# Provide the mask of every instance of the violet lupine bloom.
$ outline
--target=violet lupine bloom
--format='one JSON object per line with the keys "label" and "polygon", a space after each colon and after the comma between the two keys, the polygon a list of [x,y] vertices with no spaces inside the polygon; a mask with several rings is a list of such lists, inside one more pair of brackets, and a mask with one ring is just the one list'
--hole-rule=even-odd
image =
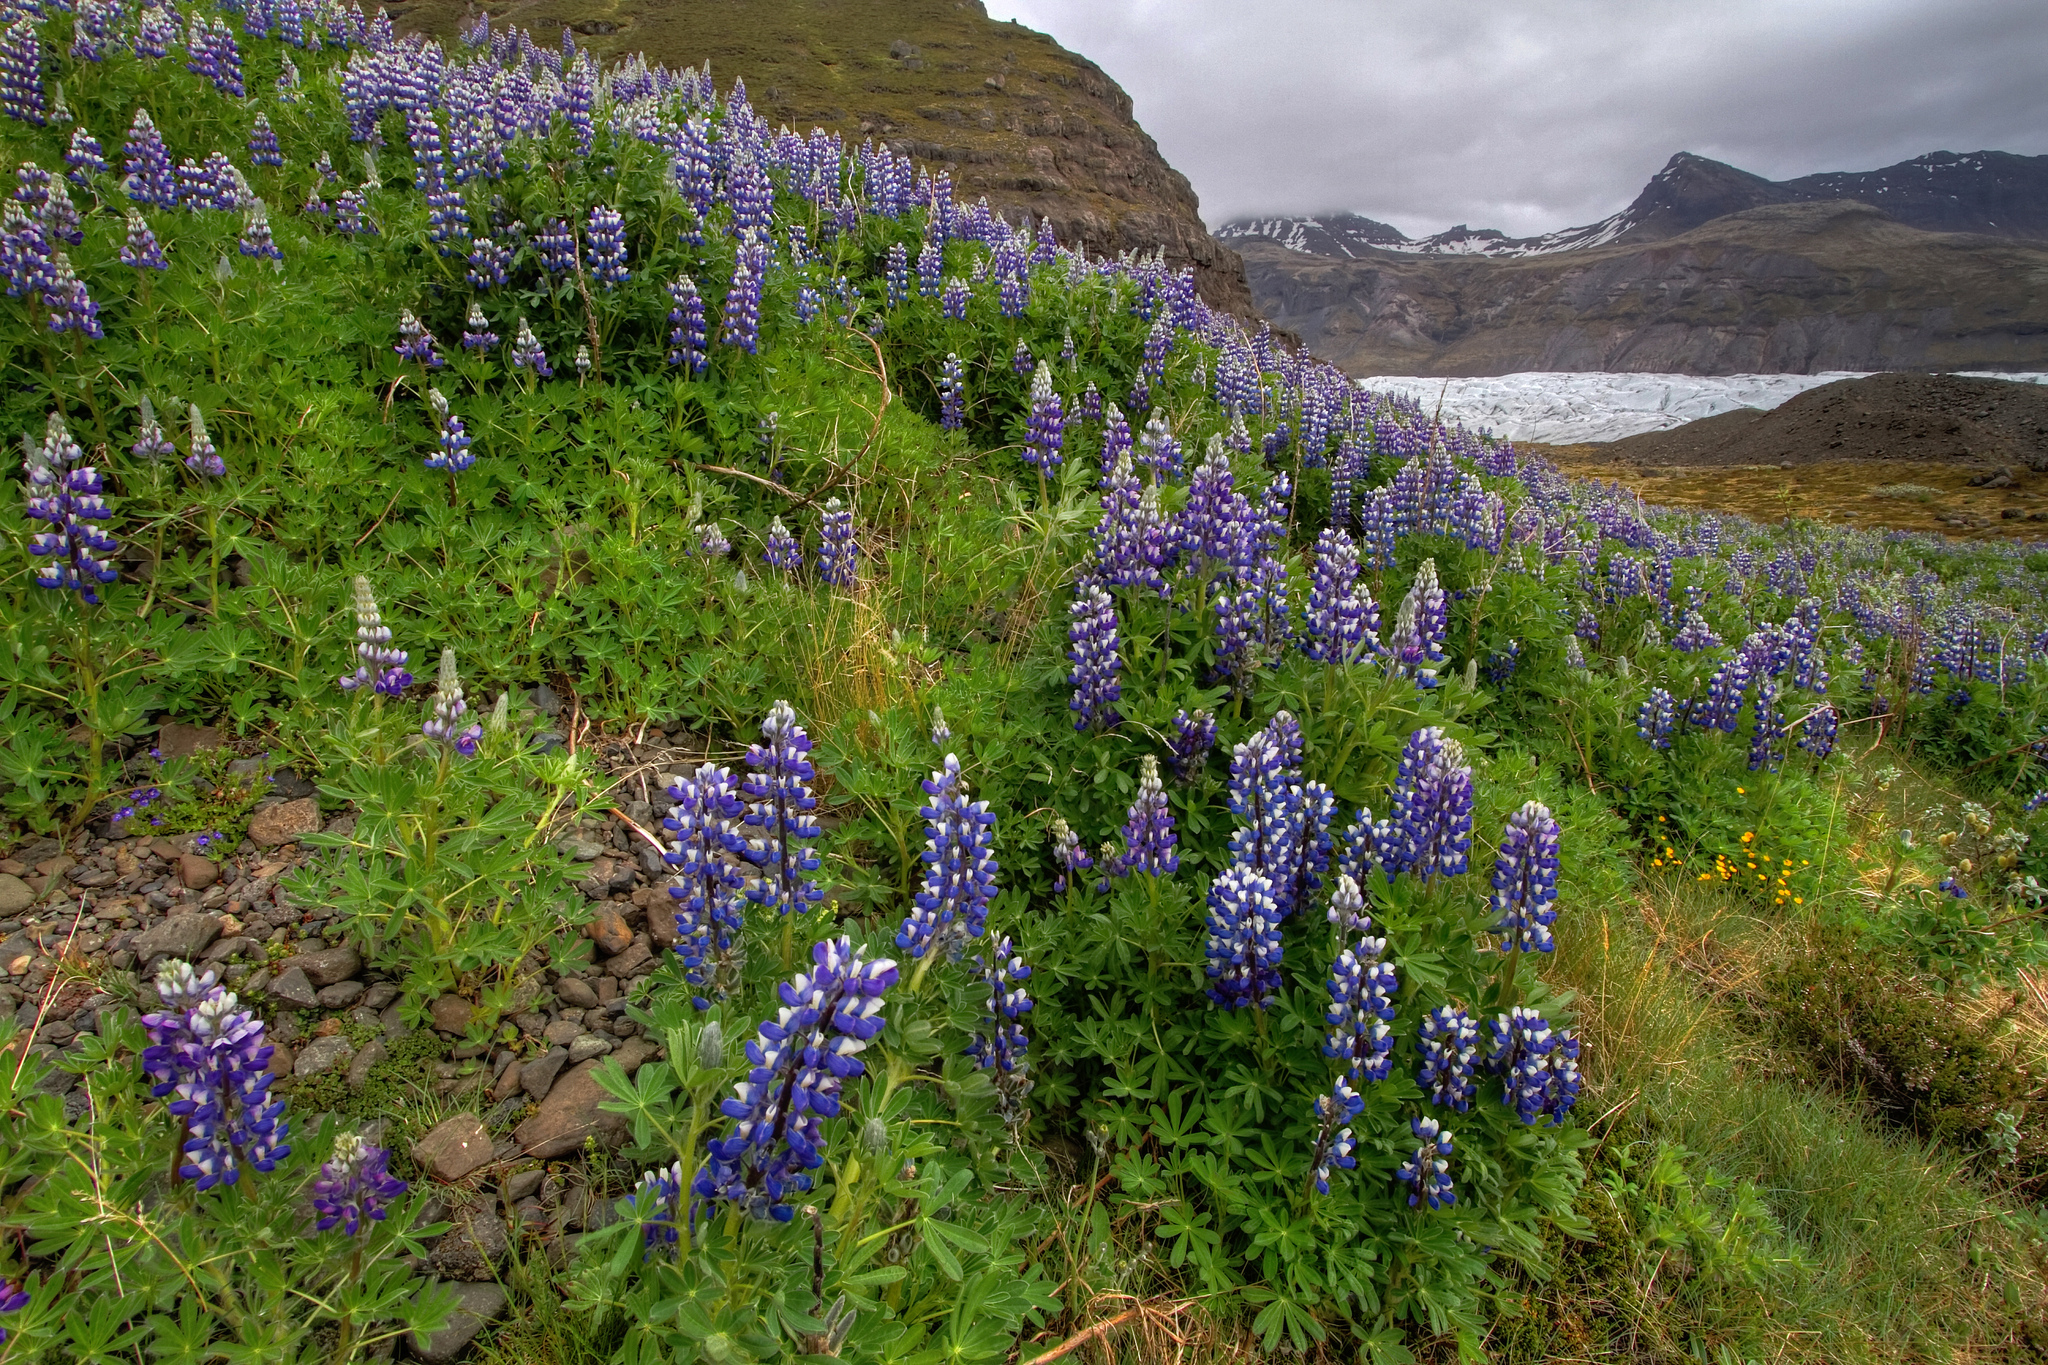
{"label": "violet lupine bloom", "polygon": [[82,124],[75,128],[64,158],[68,166],[67,177],[72,183],[82,188],[89,188],[92,176],[106,172],[108,168],[101,145]]}
{"label": "violet lupine bloom", "polygon": [[1418,1035],[1421,1066],[1418,1080],[1434,1105],[1450,1107],[1465,1113],[1476,1090],[1475,1065],[1479,1030],[1469,1013],[1460,1007],[1444,1005],[1425,1013]]}
{"label": "violet lupine bloom", "polygon": [[341,690],[349,693],[368,685],[377,694],[397,698],[413,683],[413,676],[404,668],[409,658],[406,651],[392,647],[393,632],[383,621],[368,578],[359,574],[354,581],[354,614],[356,621],[356,652],[358,663],[354,672],[337,680]]}
{"label": "violet lupine bloom", "polygon": [[1673,742],[1671,737],[1676,721],[1676,701],[1668,691],[1661,687],[1654,687],[1639,708],[1637,719],[1639,737],[1656,750],[1668,750]]}
{"label": "violet lupine bloom", "polygon": [[708,762],[667,789],[673,804],[662,824],[672,837],[664,859],[676,871],[668,893],[675,902],[676,952],[684,963],[687,981],[698,989],[691,998],[696,1009],[709,1009],[712,998],[722,998],[736,983],[737,966],[733,950],[743,926],[743,876],[726,855],[741,852],[740,820],[743,810],[732,773]]}
{"label": "violet lupine bloom", "polygon": [[1100,422],[1104,417],[1103,398],[1091,379],[1085,386],[1080,403],[1080,418],[1085,421]]}
{"label": "violet lupine bloom", "polygon": [[670,1252],[681,1239],[681,1195],[685,1185],[681,1162],[677,1161],[668,1167],[645,1170],[629,1200],[633,1215],[641,1223],[643,1240],[643,1263],[657,1252]]}
{"label": "violet lupine bloom", "polygon": [[146,110],[137,109],[124,148],[125,166],[124,187],[130,199],[138,203],[167,209],[176,208],[180,199],[175,173],[165,143]]}
{"label": "violet lupine bloom", "polygon": [[131,209],[127,216],[127,234],[125,243],[119,250],[119,259],[122,264],[138,269],[168,270],[168,262],[161,247],[148,224],[139,213]]}
{"label": "violet lupine bloom", "polygon": [[1113,403],[1108,406],[1103,424],[1099,484],[1106,485],[1120,464],[1129,458],[1133,448],[1133,442],[1131,430],[1121,410]]}
{"label": "violet lupine bloom", "polygon": [[1314,1187],[1318,1194],[1328,1195],[1331,1168],[1356,1169],[1355,1142],[1351,1128],[1344,1126],[1362,1112],[1363,1100],[1345,1078],[1339,1078],[1331,1093],[1318,1095],[1313,1112],[1318,1125],[1318,1135],[1311,1159]]}
{"label": "violet lupine bloom", "polygon": [[1024,458],[1043,474],[1048,474],[1062,463],[1061,450],[1065,420],[1060,396],[1055,392],[1049,363],[1040,361],[1034,374],[1029,401]]}
{"label": "violet lupine bloom", "polygon": [[1142,757],[1140,782],[1123,829],[1125,847],[1115,874],[1121,876],[1136,872],[1157,876],[1170,875],[1178,870],[1177,838],[1173,818],[1161,780],[1157,758],[1149,754]]}
{"label": "violet lupine bloom", "polygon": [[1206,993],[1214,1003],[1226,1009],[1265,1008],[1280,986],[1279,966],[1282,955],[1279,912],[1271,880],[1241,859],[1213,880],[1208,895],[1206,971],[1212,983]]}
{"label": "violet lupine bloom", "polygon": [[1082,884],[1078,874],[1093,869],[1094,861],[1081,840],[1074,832],[1064,818],[1056,815],[1051,824],[1057,870],[1053,886],[1056,894],[1065,893],[1071,878],[1077,884]]}
{"label": "violet lupine bloom", "polygon": [[1034,359],[1026,342],[1020,339],[1017,343],[1011,359],[1012,372],[1020,377],[1034,373]]}
{"label": "violet lupine bloom", "polygon": [[1233,832],[1229,845],[1234,858],[1277,880],[1286,860],[1293,809],[1300,798],[1299,772],[1286,763],[1269,726],[1232,748],[1228,809],[1245,823]]}
{"label": "violet lupine bloom", "polygon": [[145,3],[141,8],[134,37],[134,49],[137,56],[152,61],[166,57],[171,44],[179,40],[178,17],[175,7],[169,4]]}
{"label": "violet lupine bloom", "polygon": [[887,253],[885,275],[887,303],[889,307],[894,308],[907,301],[910,296],[909,260],[906,246],[900,242],[891,245]]}
{"label": "violet lupine bloom", "polygon": [[941,707],[933,706],[930,739],[934,746],[942,747],[951,741],[953,733],[946,722]]}
{"label": "violet lupine bloom", "polygon": [[[30,1303],[31,1297],[24,1284],[19,1284],[12,1280],[0,1279],[0,1315],[11,1314],[19,1311]],[[8,1337],[4,1327],[0,1327],[0,1343],[4,1343]]]}
{"label": "violet lupine bloom", "polygon": [[148,397],[144,395],[141,399],[136,441],[129,447],[130,453],[142,459],[155,463],[175,454],[175,447],[166,434]]}
{"label": "violet lupine bloom", "polygon": [[962,366],[957,354],[949,352],[944,361],[938,388],[941,405],[941,427],[947,430],[960,430],[964,424],[964,378]]}
{"label": "violet lupine bloom", "polygon": [[52,282],[43,295],[48,312],[47,326],[52,333],[78,332],[93,340],[103,338],[104,332],[98,318],[98,306],[91,298],[86,286],[73,269],[65,252],[59,251],[52,255]]}
{"label": "violet lupine bloom", "polygon": [[824,510],[819,561],[820,578],[829,586],[852,588],[856,582],[858,553],[852,512],[836,497],[828,500]]}
{"label": "violet lupine bloom", "polygon": [[1581,1083],[1578,1067],[1580,1042],[1568,1033],[1557,1031],[1536,1011],[1517,1006],[1488,1023],[1489,1049],[1486,1065],[1503,1080],[1502,1104],[1514,1109],[1525,1125],[1559,1124],[1575,1103]]}
{"label": "violet lupine bloom", "polygon": [[1552,952],[1556,946],[1551,930],[1557,916],[1556,908],[1560,831],[1556,819],[1545,805],[1531,800],[1509,816],[1499,846],[1490,904],[1503,951]]}
{"label": "violet lupine bloom", "polygon": [[1753,724],[1747,769],[1753,772],[1765,769],[1776,773],[1784,757],[1782,743],[1786,730],[1783,712],[1779,702],[1779,690],[1775,680],[1767,676],[1758,678],[1752,718]]}
{"label": "violet lupine bloom", "polygon": [[32,17],[23,17],[10,24],[0,35],[0,112],[36,127],[47,126],[48,106],[42,85],[40,33],[39,19]]}
{"label": "violet lupine bloom", "polygon": [[534,240],[541,257],[542,268],[550,273],[569,273],[575,270],[577,263],[577,244],[574,232],[563,219],[550,219]]}
{"label": "violet lupine bloom", "polygon": [[927,237],[922,244],[916,260],[919,294],[926,298],[938,297],[942,287],[943,263],[943,248],[937,240]]}
{"label": "violet lupine bloom", "polygon": [[800,544],[788,530],[779,517],[774,517],[771,522],[765,541],[763,556],[765,561],[770,567],[787,576],[801,569],[803,556]]}
{"label": "violet lupine bloom", "polygon": [[1011,939],[1005,935],[994,944],[989,955],[975,959],[989,993],[984,1016],[965,1053],[973,1058],[977,1069],[994,1071],[999,1113],[1008,1124],[1016,1125],[1026,1118],[1021,1102],[1032,1087],[1028,1075],[1028,1037],[1020,1021],[1035,1005],[1023,984],[1031,975],[1031,969],[1014,949]]}
{"label": "violet lupine bloom", "polygon": [[1137,462],[1152,470],[1154,484],[1178,479],[1182,472],[1182,451],[1169,423],[1163,414],[1155,412],[1147,421],[1139,437]]}
{"label": "violet lupine bloom", "polygon": [[[1324,1055],[1344,1061],[1346,1076],[1355,1086],[1385,1080],[1390,1073],[1394,1037],[1390,1026],[1396,1016],[1397,975],[1392,965],[1381,960],[1386,950],[1386,939],[1369,935],[1370,921],[1360,916],[1359,936],[1338,955],[1326,984],[1332,1003],[1325,1016],[1330,1030],[1323,1047]],[[1349,883],[1350,895],[1363,905],[1355,883],[1345,876],[1339,882],[1340,889]]]}
{"label": "violet lupine bloom", "polygon": [[284,163],[276,134],[265,113],[259,111],[255,117],[253,131],[248,143],[248,148],[253,165],[281,168]]}
{"label": "violet lupine bloom", "polygon": [[428,398],[437,428],[437,449],[423,460],[424,466],[429,469],[444,470],[452,474],[464,472],[475,464],[475,456],[469,452],[474,439],[466,434],[462,420],[453,412],[445,395],[437,387],[429,389]]}
{"label": "violet lupine bloom", "polygon": [[926,868],[924,882],[896,937],[896,946],[914,960],[948,951],[962,938],[979,938],[984,930],[989,902],[995,894],[998,865],[992,854],[995,818],[987,801],[969,801],[956,755],[947,754],[943,766],[921,785],[931,801],[918,809],[926,824],[927,839],[920,857]]}
{"label": "violet lupine bloom", "polygon": [[762,279],[755,267],[749,249],[742,248],[725,300],[722,316],[721,342],[735,346],[751,355],[758,352]]}
{"label": "violet lupine bloom", "polygon": [[487,291],[507,283],[514,253],[512,244],[502,244],[489,237],[480,237],[473,240],[466,258],[466,281],[472,288]]}
{"label": "violet lupine bloom", "polygon": [[1400,871],[1411,871],[1425,884],[1437,877],[1459,875],[1467,870],[1473,807],[1472,774],[1460,744],[1445,737],[1441,727],[1425,727],[1412,733],[1403,751],[1393,788],[1387,841],[1377,852],[1390,881]]}
{"label": "violet lupine bloom", "polygon": [[367,201],[361,191],[351,188],[339,195],[335,203],[334,216],[336,230],[345,236],[377,235],[376,225],[366,215]]}
{"label": "violet lupine bloom", "polygon": [[1191,713],[1182,708],[1175,716],[1169,743],[1176,780],[1183,783],[1190,782],[1203,770],[1216,739],[1216,720],[1212,712],[1200,709]]}
{"label": "violet lupine bloom", "polygon": [[345,1133],[336,1142],[332,1158],[324,1163],[312,1186],[311,1204],[320,1215],[314,1230],[325,1231],[338,1227],[350,1238],[368,1230],[369,1224],[386,1219],[389,1205],[408,1191],[408,1184],[388,1174],[388,1150],[368,1143],[359,1134]]}
{"label": "violet lupine bloom", "polygon": [[710,558],[722,558],[731,551],[731,543],[724,534],[718,522],[712,521],[698,526],[697,547],[699,553]]}
{"label": "violet lupine bloom", "polygon": [[693,280],[685,274],[668,285],[672,306],[668,318],[671,328],[668,364],[684,368],[691,375],[702,375],[709,366],[708,342],[703,300]]}
{"label": "violet lupine bloom", "polygon": [[1303,653],[1313,661],[1334,664],[1349,664],[1379,649],[1377,608],[1368,592],[1359,587],[1359,554],[1350,535],[1333,527],[1322,532],[1315,546],[1316,559],[1307,606]]}
{"label": "violet lupine bloom", "polygon": [[787,1200],[812,1188],[810,1172],[823,1164],[823,1122],[840,1114],[842,1086],[865,1073],[858,1055],[883,1029],[882,996],[899,978],[894,960],[868,960],[845,935],[815,944],[812,967],[777,988],[782,1006],[747,1045],[750,1073],[720,1110],[735,1122],[731,1137],[713,1140],[691,1186],[699,1207],[712,1200],[730,1200],[752,1217],[788,1222],[794,1214]]}
{"label": "violet lupine bloom", "polygon": [[281,261],[282,253],[276,244],[265,204],[259,199],[252,202],[245,212],[245,227],[237,245],[240,254],[254,258]]}
{"label": "violet lupine bloom", "polygon": [[626,282],[631,276],[626,264],[627,255],[623,217],[609,205],[599,204],[591,209],[585,233],[590,245],[590,262],[592,275],[608,290]]}
{"label": "violet lupine bloom", "polygon": [[747,899],[782,914],[801,913],[824,897],[822,889],[808,876],[822,865],[817,851],[804,845],[823,835],[813,813],[817,804],[811,786],[816,770],[808,758],[813,743],[787,701],[777,700],[761,727],[763,742],[751,745],[745,759],[750,772],[740,783],[745,803],[742,856],[759,870],[746,886]]}
{"label": "violet lupine bloom", "polygon": [[1446,1159],[1453,1151],[1453,1137],[1434,1118],[1414,1117],[1411,1121],[1411,1130],[1418,1143],[1413,1155],[1402,1163],[1396,1174],[1397,1181],[1410,1187],[1408,1202],[1411,1209],[1425,1201],[1432,1210],[1456,1204],[1456,1198]]}
{"label": "violet lupine bloom", "polygon": [[1095,565],[1107,586],[1154,589],[1164,597],[1168,589],[1158,567],[1161,557],[1157,505],[1154,498],[1151,518],[1146,518],[1144,493],[1128,455],[1120,455],[1115,470],[1104,484],[1100,502],[1103,513],[1093,532]]}
{"label": "violet lupine bloom", "polygon": [[942,315],[949,320],[962,320],[966,318],[969,299],[969,290],[966,282],[958,277],[947,279],[941,298]]}
{"label": "violet lupine bloom", "polygon": [[1817,760],[1824,760],[1831,754],[1836,743],[1840,723],[1839,712],[1831,705],[1824,705],[1811,712],[1802,723],[1798,747],[1815,755]]}
{"label": "violet lupine bloom", "polygon": [[518,319],[511,360],[514,369],[531,369],[539,379],[551,377],[553,372],[542,347],[531,330],[527,319],[523,315]]}
{"label": "violet lupine bloom", "polygon": [[1440,585],[1433,559],[1425,559],[1400,607],[1395,625],[1386,642],[1385,663],[1387,669],[1415,679],[1419,690],[1438,686],[1437,671],[1447,660],[1442,648],[1447,622],[1447,597]]}
{"label": "violet lupine bloom", "polygon": [[99,605],[96,585],[113,582],[119,576],[112,559],[119,545],[96,526],[113,515],[104,500],[102,481],[95,467],[77,464],[85,455],[59,414],[50,413],[44,441],[39,445],[25,435],[23,441],[27,490],[25,513],[31,521],[44,521],[50,528],[30,535],[29,554],[46,561],[36,567],[35,582],[41,588],[79,592],[83,604]]}
{"label": "violet lupine bloom", "polygon": [[402,308],[399,321],[400,342],[393,349],[402,359],[416,361],[429,369],[439,369],[446,363],[438,352],[437,343],[410,308]]}
{"label": "violet lupine bloom", "polygon": [[458,675],[455,652],[452,648],[444,648],[441,656],[436,692],[431,704],[431,715],[422,725],[421,734],[429,740],[443,745],[444,749],[466,759],[474,756],[483,734],[481,723],[462,724],[468,709]]}
{"label": "violet lupine bloom", "polygon": [[1114,728],[1122,719],[1116,705],[1121,699],[1118,617],[1113,601],[1100,585],[1082,585],[1070,607],[1069,649],[1067,655],[1073,666],[1067,681],[1075,688],[1070,704],[1077,730]]}
{"label": "violet lupine bloom", "polygon": [[1709,678],[1703,700],[1694,702],[1692,722],[1706,728],[1714,728],[1728,734],[1737,733],[1739,715],[1751,675],[1750,665],[1742,653],[1737,653],[1723,662]]}
{"label": "violet lupine bloom", "polygon": [[501,338],[491,327],[488,319],[478,304],[472,302],[469,307],[460,344],[464,350],[476,350],[492,348],[500,344]]}
{"label": "violet lupine bloom", "polygon": [[1723,641],[1712,630],[1700,612],[1695,610],[1689,612],[1681,628],[1672,638],[1671,644],[1681,652],[1690,653],[1722,647]]}
{"label": "violet lupine bloom", "polygon": [[154,1098],[169,1098],[168,1112],[181,1119],[186,1135],[178,1175],[203,1192],[219,1184],[237,1184],[243,1166],[267,1174],[291,1151],[283,1101],[269,1099],[271,1046],[265,1040],[265,1024],[238,1006],[237,996],[221,987],[211,971],[199,976],[187,962],[173,960],[161,968],[155,985],[165,1008],[140,1019],[150,1042],[141,1059]]}

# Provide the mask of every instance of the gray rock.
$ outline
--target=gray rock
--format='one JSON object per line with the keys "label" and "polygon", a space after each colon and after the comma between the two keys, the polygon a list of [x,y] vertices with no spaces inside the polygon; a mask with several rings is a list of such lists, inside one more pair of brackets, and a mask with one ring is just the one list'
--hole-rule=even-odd
{"label": "gray rock", "polygon": [[446,1033],[462,1033],[468,1028],[473,1012],[472,1004],[458,996],[445,995],[436,999],[429,1009],[430,1020],[436,1030]]}
{"label": "gray rock", "polygon": [[625,1121],[622,1116],[600,1112],[598,1105],[609,1097],[592,1074],[604,1062],[593,1059],[570,1069],[557,1080],[534,1113],[514,1130],[514,1140],[526,1155],[550,1160],[579,1150],[586,1138],[596,1135],[607,1145],[617,1145],[625,1136]]}
{"label": "gray rock", "polygon": [[346,945],[303,952],[287,958],[279,965],[281,970],[295,968],[302,970],[315,988],[325,988],[354,977],[362,968],[362,958],[355,948]]}
{"label": "gray rock", "polygon": [[306,797],[261,808],[252,815],[248,829],[248,838],[259,847],[270,848],[283,845],[322,828],[317,799]]}
{"label": "gray rock", "polygon": [[199,752],[220,747],[223,742],[223,732],[215,727],[196,726],[174,722],[159,726],[157,747],[164,759],[191,757]]}
{"label": "gray rock", "polygon": [[489,1204],[479,1203],[457,1212],[452,1229],[441,1238],[432,1256],[432,1268],[447,1278],[471,1282],[492,1281],[497,1267],[509,1253],[510,1248],[505,1225]]}
{"label": "gray rock", "polygon": [[177,958],[195,962],[221,933],[221,917],[213,914],[196,913],[174,915],[154,927],[137,933],[128,945],[145,964],[160,958]]}
{"label": "gray rock", "polygon": [[595,991],[589,984],[578,978],[566,976],[557,981],[554,988],[556,996],[563,1004],[580,1009],[595,1008],[599,1002]]}
{"label": "gray rock", "polygon": [[355,1046],[345,1035],[336,1034],[325,1037],[315,1038],[300,1050],[294,1063],[293,1074],[299,1077],[310,1077],[323,1074],[351,1060],[355,1055]]}
{"label": "gray rock", "polygon": [[542,1035],[546,1041],[557,1046],[566,1047],[584,1032],[580,1023],[561,1020],[550,1024],[545,1028]]}
{"label": "gray rock", "polygon": [[637,937],[627,948],[606,962],[604,968],[606,975],[619,980],[623,980],[644,972],[653,960],[653,953],[649,943]]}
{"label": "gray rock", "polygon": [[573,1041],[568,1048],[568,1060],[572,1066],[609,1053],[613,1050],[613,1043],[611,1039],[592,1034],[584,1034]]}
{"label": "gray rock", "polygon": [[256,939],[246,936],[219,939],[204,954],[204,962],[209,964],[223,962],[235,956],[262,957],[262,944]]}
{"label": "gray rock", "polygon": [[538,1166],[516,1172],[506,1177],[502,1187],[503,1197],[509,1203],[515,1204],[533,1194],[538,1190],[544,1177],[544,1171]]}
{"label": "gray rock", "polygon": [[203,891],[212,887],[220,878],[220,866],[212,860],[196,854],[181,854],[178,859],[178,875],[182,884],[189,889]]}
{"label": "gray rock", "polygon": [[267,987],[272,998],[297,1009],[313,1009],[318,1007],[318,998],[315,990],[303,969],[295,967],[278,975]]}
{"label": "gray rock", "polygon": [[520,1068],[521,1085],[525,1092],[536,1101],[543,1100],[568,1061],[569,1053],[566,1047],[557,1047],[542,1056],[523,1063]]}
{"label": "gray rock", "polygon": [[491,1160],[492,1140],[474,1112],[464,1112],[445,1120],[416,1143],[413,1150],[415,1160],[443,1182],[459,1181]]}
{"label": "gray rock", "polygon": [[455,1286],[458,1306],[447,1327],[424,1338],[415,1333],[412,1343],[413,1354],[430,1365],[445,1365],[458,1359],[484,1327],[501,1315],[507,1306],[506,1292],[495,1283],[462,1283]]}
{"label": "gray rock", "polygon": [[529,699],[536,710],[551,718],[561,715],[563,705],[561,697],[544,683],[533,688],[529,694]]}
{"label": "gray rock", "polygon": [[356,1053],[350,1064],[347,1076],[348,1084],[354,1089],[359,1089],[367,1083],[372,1069],[388,1058],[388,1050],[381,1039],[373,1039]]}
{"label": "gray rock", "polygon": [[34,904],[36,897],[27,884],[18,877],[10,874],[0,874],[0,915],[15,915]]}
{"label": "gray rock", "polygon": [[350,980],[337,983],[319,990],[317,996],[321,1008],[329,1010],[344,1010],[365,992],[361,982]]}
{"label": "gray rock", "polygon": [[376,983],[369,986],[361,1003],[364,1008],[381,1012],[399,999],[400,991],[398,987],[389,983]]}
{"label": "gray rock", "polygon": [[272,775],[271,790],[277,795],[290,799],[297,799],[314,796],[317,790],[314,783],[294,772],[283,770]]}
{"label": "gray rock", "polygon": [[577,862],[593,862],[603,854],[605,846],[601,843],[580,833],[572,833],[556,841],[555,848]]}

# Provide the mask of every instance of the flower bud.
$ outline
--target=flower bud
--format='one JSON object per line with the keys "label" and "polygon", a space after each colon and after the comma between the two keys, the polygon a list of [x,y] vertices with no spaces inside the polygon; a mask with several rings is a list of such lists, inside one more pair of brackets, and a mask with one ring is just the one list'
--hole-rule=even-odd
{"label": "flower bud", "polygon": [[715,1020],[707,1024],[698,1041],[698,1065],[704,1070],[719,1070],[725,1067],[725,1042],[721,1024]]}
{"label": "flower bud", "polygon": [[879,1155],[887,1150],[889,1145],[889,1137],[887,1125],[880,1116],[871,1116],[866,1120],[861,1132],[861,1143],[864,1149],[871,1154]]}

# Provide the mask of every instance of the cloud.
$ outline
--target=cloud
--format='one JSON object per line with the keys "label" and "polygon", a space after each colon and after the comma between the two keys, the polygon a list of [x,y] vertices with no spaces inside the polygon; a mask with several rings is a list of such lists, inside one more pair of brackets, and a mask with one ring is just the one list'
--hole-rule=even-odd
{"label": "cloud", "polygon": [[987,0],[991,15],[1037,28],[1098,63],[1133,96],[1138,119],[1195,187],[1211,225],[1249,214],[1356,211],[1420,235],[1461,222],[1527,235],[1595,220],[1623,207],[1672,153],[1686,149],[1777,180],[1820,171],[1872,169],[1934,150],[2048,153],[2048,29],[2034,0],[1372,0]]}

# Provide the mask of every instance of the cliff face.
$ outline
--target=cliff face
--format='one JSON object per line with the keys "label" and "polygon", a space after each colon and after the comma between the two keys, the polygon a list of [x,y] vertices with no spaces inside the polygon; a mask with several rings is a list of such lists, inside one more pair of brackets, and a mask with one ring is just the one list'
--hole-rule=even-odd
{"label": "cliff face", "polygon": [[[722,89],[744,77],[750,101],[763,116],[803,132],[820,125],[856,141],[873,136],[935,168],[947,168],[964,197],[982,196],[1014,221],[1023,213],[1051,221],[1062,242],[1105,252],[1164,247],[1170,261],[1195,267],[1198,290],[1211,305],[1249,319],[1256,315],[1240,257],[1204,228],[1193,189],[1133,118],[1130,98],[1094,64],[1033,30],[989,19],[979,0],[719,0],[715,3],[664,3],[660,0],[514,0],[490,7],[494,23],[530,28],[541,41],[569,26],[588,47],[609,58],[637,51],[674,68],[709,61]],[[401,25],[451,39],[467,12],[461,0],[420,0],[390,7]]]}
{"label": "cliff face", "polygon": [[1728,214],[1675,236],[1513,259],[1365,252],[1357,260],[1311,256],[1256,237],[1239,238],[1257,303],[1275,324],[1299,331],[1314,351],[1355,374],[1478,375],[1543,370],[1727,373],[1936,368],[2030,369],[2048,367],[2048,245],[1985,236],[1926,232],[1908,227],[1861,203],[1783,203]]}

